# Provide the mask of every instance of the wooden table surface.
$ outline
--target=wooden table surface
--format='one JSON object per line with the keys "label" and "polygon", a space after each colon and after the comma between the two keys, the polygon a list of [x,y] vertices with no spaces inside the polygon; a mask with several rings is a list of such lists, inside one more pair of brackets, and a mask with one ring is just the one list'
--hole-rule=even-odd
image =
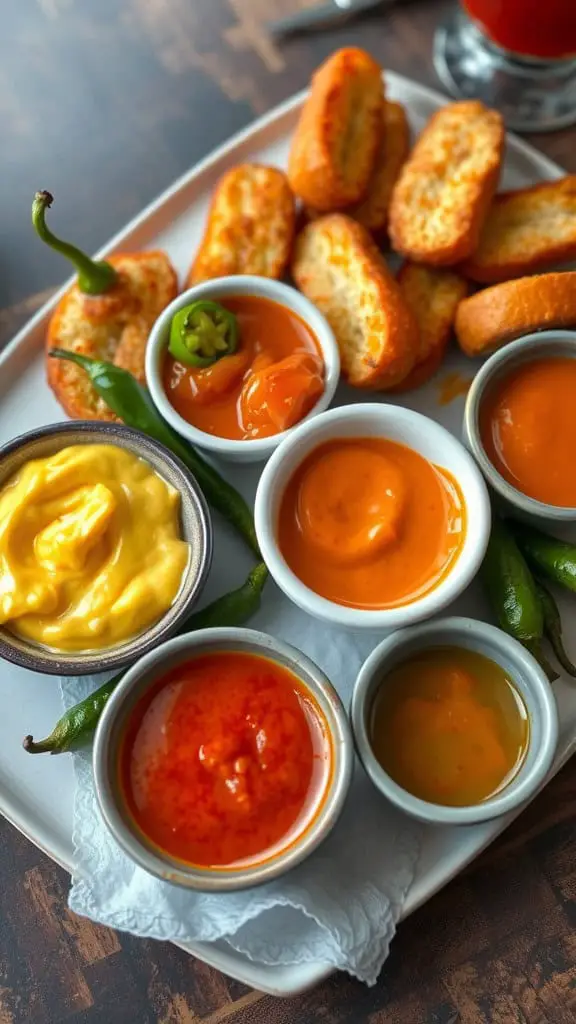
{"label": "wooden table surface", "polygon": [[[2,161],[0,252],[0,341],[5,343],[64,278],[64,264],[36,241],[29,226],[29,204],[36,188],[48,188],[56,195],[58,229],[93,251],[184,170],[249,121],[305,85],[317,62],[339,45],[354,43],[368,47],[386,66],[436,87],[430,55],[433,30],[450,5],[437,0],[406,0],[388,14],[375,12],[341,29],[278,44],[266,35],[265,21],[309,0],[21,0],[2,4],[3,30],[0,36],[0,130]],[[576,1022],[576,766],[568,765],[510,830],[458,879],[401,926],[378,985],[370,990],[341,974],[302,998],[281,1002],[230,980],[171,946],[117,934],[73,915],[66,906],[69,877],[5,822],[0,820],[0,1024],[153,1024],[553,1024]],[[576,130],[533,139],[547,154],[576,172]]]}

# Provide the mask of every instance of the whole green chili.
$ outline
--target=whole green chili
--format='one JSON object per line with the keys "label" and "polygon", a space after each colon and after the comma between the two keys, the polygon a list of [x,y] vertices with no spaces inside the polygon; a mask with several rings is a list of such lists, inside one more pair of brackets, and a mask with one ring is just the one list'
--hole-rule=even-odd
{"label": "whole green chili", "polygon": [[163,444],[181,459],[194,475],[208,503],[235,527],[257,557],[261,558],[256,535],[252,513],[244,499],[234,487],[230,484],[168,425],[157,410],[146,388],[141,385],[131,373],[109,362],[93,359],[75,352],[61,349],[54,349],[49,352],[50,356],[74,363],[86,371],[95,390],[113,412],[127,425],[139,430]]}
{"label": "whole green chili", "polygon": [[561,618],[555,598],[540,580],[536,580],[536,586],[543,611],[544,619],[544,633],[549,642],[558,661],[563,669],[572,677],[576,677],[576,667],[569,658],[563,642]]}
{"label": "whole green chili", "polygon": [[[30,734],[23,739],[23,748],[31,754],[43,753],[58,754],[81,748],[89,742],[108,699],[124,675],[124,670],[106,682],[93,693],[66,711],[47,738],[36,742]],[[203,609],[193,614],[179,630],[180,634],[211,627],[240,626],[249,620],[259,609],[263,589],[269,574],[264,563],[259,563],[252,569],[244,583],[238,588],[220,597]]]}
{"label": "whole green chili", "polygon": [[563,586],[572,592],[576,592],[576,545],[556,538],[547,534],[533,526],[523,522],[510,522],[517,542],[529,564],[541,575]]}
{"label": "whole green chili", "polygon": [[543,654],[542,645],[544,634],[544,614],[534,579],[507,525],[501,520],[494,517],[489,541],[480,576],[492,608],[501,628],[520,642],[539,662],[551,680],[557,677]]}

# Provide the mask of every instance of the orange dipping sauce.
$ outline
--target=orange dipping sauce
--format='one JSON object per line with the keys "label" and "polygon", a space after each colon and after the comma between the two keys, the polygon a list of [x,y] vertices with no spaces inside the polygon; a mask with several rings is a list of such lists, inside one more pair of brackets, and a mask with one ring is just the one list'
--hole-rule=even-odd
{"label": "orange dipping sauce", "polygon": [[527,710],[518,690],[503,668],[480,653],[462,648],[445,646],[419,652],[391,669],[376,696],[372,710],[370,731],[374,755],[391,778],[418,798],[443,806],[467,806],[481,803],[504,789],[517,773],[524,759],[529,741],[529,722]]}
{"label": "orange dipping sauce", "polygon": [[522,363],[505,376],[485,396],[480,411],[480,431],[482,443],[488,457],[502,477],[524,494],[539,501],[561,507],[576,507],[576,475],[573,470],[576,447],[576,360],[568,357],[550,357]]}
{"label": "orange dipping sauce", "polygon": [[382,438],[344,438],[324,443],[309,454],[290,479],[281,500],[278,524],[279,549],[295,575],[314,592],[336,603],[362,609],[383,609],[405,605],[427,593],[440,583],[454,565],[465,538],[465,501],[453,477],[404,445]]}
{"label": "orange dipping sauce", "polygon": [[140,700],[129,721],[120,752],[120,782],[132,818],[147,838],[175,859],[199,866],[226,867],[260,863],[295,841],[315,818],[327,789],[333,759],[328,728],[320,708],[292,673],[268,658],[241,652],[224,652],[198,656],[169,672]]}
{"label": "orange dipping sauce", "polygon": [[237,440],[269,437],[289,428],[306,416],[324,391],[324,366],[320,346],[311,329],[296,313],[277,302],[257,296],[241,296],[224,298],[220,303],[237,317],[240,338],[237,351],[216,361],[212,366],[202,369],[185,366],[166,353],[163,371],[163,382],[167,397],[176,410],[188,423],[205,432],[220,437]]}

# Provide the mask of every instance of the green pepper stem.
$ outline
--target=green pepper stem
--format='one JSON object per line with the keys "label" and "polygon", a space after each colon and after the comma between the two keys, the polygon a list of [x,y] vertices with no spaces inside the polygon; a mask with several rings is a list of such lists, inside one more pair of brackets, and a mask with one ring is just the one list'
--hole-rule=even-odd
{"label": "green pepper stem", "polygon": [[54,738],[52,734],[42,741],[35,742],[32,735],[25,736],[22,742],[22,746],[26,752],[34,754],[39,753],[45,753],[52,752],[54,744]]}
{"label": "green pepper stem", "polygon": [[48,191],[38,191],[35,195],[32,207],[32,222],[37,234],[46,244],[72,262],[77,271],[78,276],[77,281],[80,291],[90,295],[100,295],[111,289],[117,282],[118,278],[116,270],[107,261],[96,261],[89,257],[75,246],[56,237],[47,226],[45,220],[45,211],[52,206],[53,196]]}

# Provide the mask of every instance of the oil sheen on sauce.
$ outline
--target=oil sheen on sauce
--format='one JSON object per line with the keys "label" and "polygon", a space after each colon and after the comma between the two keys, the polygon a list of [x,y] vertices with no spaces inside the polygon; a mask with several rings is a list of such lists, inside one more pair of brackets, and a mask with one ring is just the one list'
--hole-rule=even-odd
{"label": "oil sheen on sauce", "polygon": [[481,803],[503,790],[516,774],[525,756],[529,737],[529,721],[526,707],[513,681],[501,666],[478,652],[447,646],[420,651],[388,672],[377,694],[371,711],[370,732],[374,754],[386,772],[396,783],[416,797],[434,804],[449,806],[467,806]]}

